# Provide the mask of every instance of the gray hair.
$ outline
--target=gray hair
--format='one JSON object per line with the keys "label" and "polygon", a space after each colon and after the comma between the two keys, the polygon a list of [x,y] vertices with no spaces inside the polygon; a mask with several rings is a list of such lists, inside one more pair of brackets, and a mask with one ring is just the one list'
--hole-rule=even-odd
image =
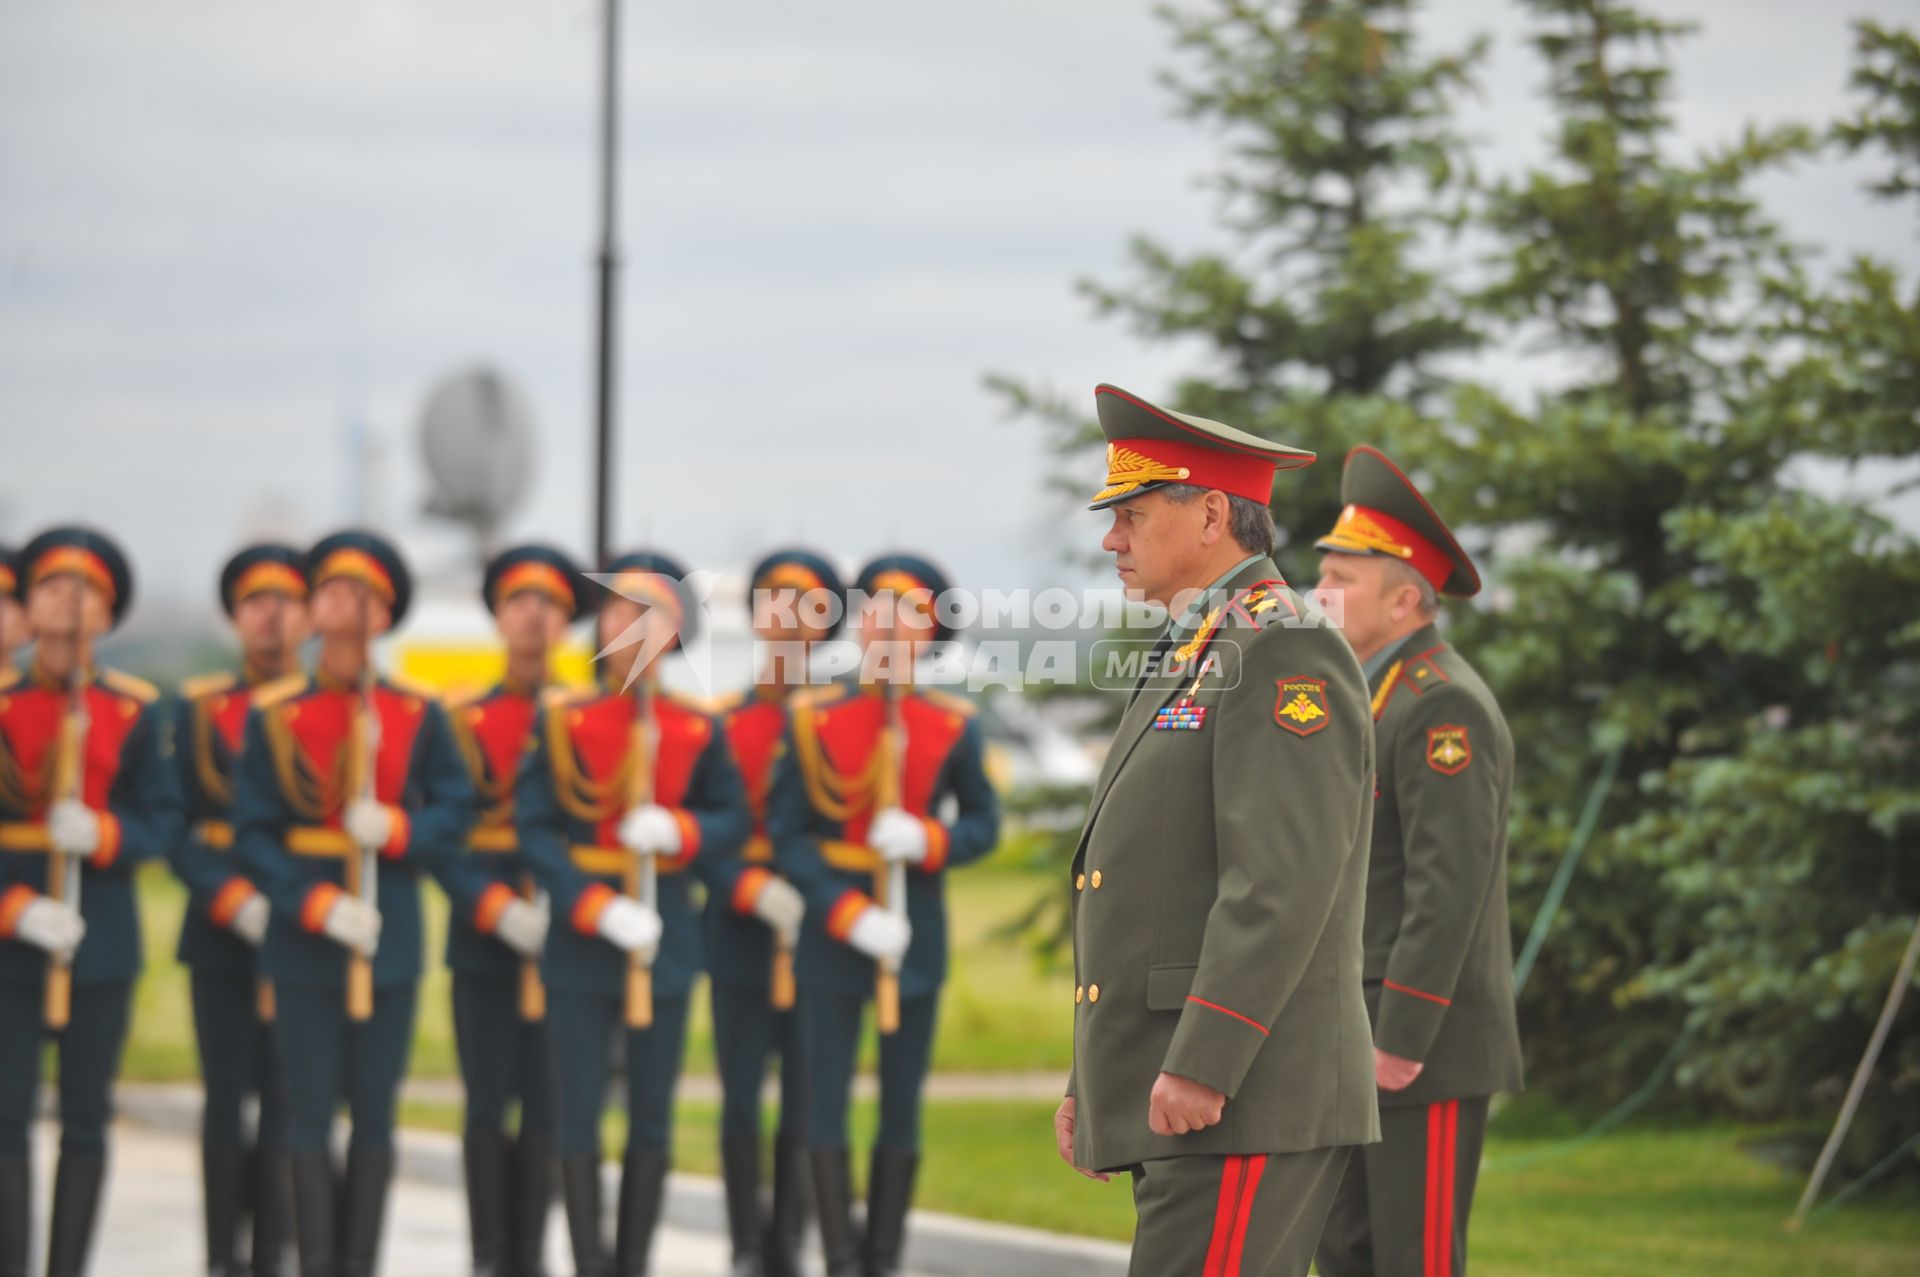
{"label": "gray hair", "polygon": [[1432,583],[1405,561],[1390,557],[1386,561],[1388,577],[1397,579],[1398,584],[1414,586],[1418,592],[1417,608],[1422,617],[1431,617],[1439,610],[1439,597]]}
{"label": "gray hair", "polygon": [[[1229,530],[1237,544],[1249,553],[1272,555],[1278,542],[1277,530],[1267,505],[1239,495],[1224,493],[1229,502]],[[1183,505],[1211,490],[1194,484],[1170,483],[1158,489],[1172,504]]]}

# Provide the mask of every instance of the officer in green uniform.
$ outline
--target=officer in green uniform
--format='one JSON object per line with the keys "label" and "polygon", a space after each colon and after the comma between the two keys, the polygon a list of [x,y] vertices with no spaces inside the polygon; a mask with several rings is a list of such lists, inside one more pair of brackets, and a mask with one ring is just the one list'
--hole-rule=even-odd
{"label": "officer in green uniform", "polygon": [[[682,1060],[691,985],[704,964],[703,926],[688,884],[696,875],[712,890],[716,864],[738,855],[750,827],[744,791],[718,724],[700,705],[657,688],[657,659],[692,634],[696,616],[682,566],[663,555],[638,552],[614,559],[604,570],[611,585],[598,610],[601,688],[549,698],[514,793],[521,848],[550,897],[556,922],[548,934],[542,961],[557,1100],[556,1144],[573,1255],[579,1277],[639,1277],[646,1269],[670,1161],[673,1092]],[[628,1138],[623,1160],[613,1263],[609,1268],[601,1232],[599,1128],[616,1031],[625,1053]]]}
{"label": "officer in green uniform", "polygon": [[[984,770],[982,737],[971,703],[943,691],[912,686],[915,657],[954,637],[936,603],[949,587],[942,573],[921,557],[896,553],[874,560],[861,571],[850,606],[862,652],[860,677],[792,697],[785,745],[767,802],[767,827],[778,866],[804,896],[807,910],[797,954],[807,1090],[807,1139],[828,1277],[892,1277],[901,1267],[906,1222],[919,1160],[921,1099],[947,966],[945,872],[984,859],[999,838],[999,800]],[[864,1004],[877,997],[881,1012],[879,1130],[871,1155],[864,1243],[852,1232],[848,1112]],[[897,1026],[885,1021],[897,1005]]]}
{"label": "officer in green uniform", "polygon": [[[486,807],[470,838],[470,854],[450,863],[438,875],[452,902],[445,960],[453,975],[453,1022],[466,1099],[463,1147],[474,1277],[541,1277],[546,1221],[552,1198],[552,1082],[539,961],[548,927],[547,899],[538,893],[514,827],[513,789],[550,677],[550,656],[583,604],[581,572],[565,553],[543,545],[520,545],[498,553],[485,568],[481,593],[506,646],[506,677],[491,689],[448,705],[456,740]],[[509,1106],[518,1102],[518,1130],[510,1138],[506,1126]]]}
{"label": "officer in green uniform", "polygon": [[[266,937],[270,908],[267,898],[234,862],[231,816],[234,770],[255,688],[294,673],[308,629],[305,554],[291,546],[269,543],[249,546],[230,558],[220,576],[219,595],[242,649],[239,667],[186,680],[180,690],[171,736],[174,770],[190,823],[168,857],[189,893],[176,956],[191,972],[191,999],[205,1095],[201,1127],[204,1214],[209,1277],[281,1277],[291,1239],[290,1169],[287,1162],[285,1099],[271,1025],[271,987],[259,980],[255,953]],[[257,1133],[250,1149],[242,1110],[249,1094],[258,1100]],[[240,1260],[241,1228],[251,1213],[250,1264]]]}
{"label": "officer in green uniform", "polygon": [[[814,645],[832,637],[844,616],[844,587],[830,563],[811,551],[789,548],[765,555],[750,574],[749,605],[760,661],[754,685],[721,705],[721,719],[748,796],[755,828],[740,859],[725,863],[731,878],[710,893],[707,910],[715,1047],[722,1082],[721,1157],[733,1251],[733,1277],[799,1277],[799,1252],[809,1206],[803,1121],[805,1086],[793,974],[794,952],[806,902],[775,868],[765,821],[774,761],[785,732],[789,698],[809,683],[809,657]],[[773,1159],[774,1178],[771,1226],[763,1240],[760,1195],[761,1091],[770,1056],[779,1055],[781,1108]]]}
{"label": "officer in green uniform", "polygon": [[[255,690],[235,782],[233,821],[237,863],[268,894],[272,911],[259,969],[275,986],[277,1039],[288,1099],[298,1255],[302,1277],[373,1277],[394,1157],[395,1110],[412,1034],[424,952],[419,877],[463,854],[479,801],[434,693],[375,675],[370,642],[405,618],[411,579],[395,547],[375,534],[350,530],[324,538],[308,554],[312,623],[320,644],[314,669]],[[352,1120],[344,1176],[338,1191],[329,1147],[336,1106],[344,1096]]]}
{"label": "officer in green uniform", "polygon": [[1130,1271],[1140,1277],[1205,1271],[1303,1277],[1351,1148],[1379,1138],[1367,1018],[1361,990],[1361,928],[1375,761],[1363,676],[1346,642],[1281,578],[1270,556],[1275,534],[1267,506],[1275,469],[1310,465],[1313,456],[1211,421],[1165,410],[1105,384],[1095,401],[1108,446],[1108,480],[1092,505],[1113,515],[1104,543],[1130,596],[1169,605],[1172,620],[1135,687],[1098,779],[1071,871],[1076,988],[1074,1062],[1055,1128],[1061,1157],[1093,1178],[1130,1171],[1138,1221]]}
{"label": "officer in green uniform", "polygon": [[76,1277],[84,1271],[104,1179],[112,1083],[118,1070],[142,945],[132,877],[139,862],[164,855],[178,839],[183,817],[161,753],[164,727],[153,686],[93,663],[94,643],[126,614],[133,582],[124,553],[106,536],[89,528],[58,527],[33,538],[19,556],[20,585],[36,646],[30,670],[0,682],[0,1026],[0,1252],[0,1273],[25,1274],[29,1231],[29,1130],[46,1028],[57,1044],[61,1137],[46,1255],[48,1277]]}
{"label": "officer in green uniform", "polygon": [[1316,544],[1324,552],[1320,589],[1341,601],[1345,633],[1368,674],[1379,762],[1365,914],[1365,993],[1373,1024],[1374,1057],[1384,1138],[1348,1166],[1317,1256],[1325,1277],[1455,1277],[1466,1272],[1467,1228],[1491,1094],[1520,1088],[1522,1071],[1513,989],[1506,878],[1506,828],[1514,758],[1508,727],[1487,684],[1437,630],[1438,594],[1469,598],[1481,588],[1478,573],[1445,524],[1391,460],[1370,447],[1352,450],[1342,477],[1343,509],[1335,528]]}
{"label": "officer in green uniform", "polygon": [[17,676],[17,668],[14,663],[14,652],[26,643],[29,638],[25,612],[17,593],[16,555],[10,547],[0,544],[0,682],[6,682],[9,675]]}

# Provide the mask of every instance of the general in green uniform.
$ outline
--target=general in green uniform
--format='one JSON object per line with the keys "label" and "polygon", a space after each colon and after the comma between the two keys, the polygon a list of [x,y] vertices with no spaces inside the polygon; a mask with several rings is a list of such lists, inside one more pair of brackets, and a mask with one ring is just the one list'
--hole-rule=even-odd
{"label": "general in green uniform", "polygon": [[60,1145],[46,1255],[48,1277],[77,1277],[85,1268],[104,1179],[112,1085],[117,1073],[142,949],[133,879],[138,863],[164,855],[176,842],[184,818],[161,751],[166,733],[153,686],[92,663],[94,641],[122,619],[132,598],[132,576],[124,554],[107,536],[88,528],[60,527],[33,538],[19,556],[20,583],[36,645],[31,669],[0,684],[0,1027],[0,1272],[25,1274],[29,1233],[29,1127],[46,1037],[58,1044]]}
{"label": "general in green uniform", "polygon": [[1129,1171],[1138,1215],[1131,1270],[1138,1277],[1200,1272],[1303,1276],[1351,1148],[1379,1138],[1362,978],[1361,926],[1375,761],[1364,679],[1348,644],[1277,573],[1268,503],[1274,469],[1309,465],[1313,457],[1218,423],[1164,410],[1107,384],[1095,396],[1108,446],[1108,482],[1092,504],[1114,516],[1104,543],[1130,596],[1168,604],[1174,616],[1136,685],[1099,777],[1072,867],[1075,983],[1074,1065],[1055,1125],[1062,1158],[1093,1178]]}
{"label": "general in green uniform", "polygon": [[[410,596],[409,576],[395,548],[373,533],[345,532],[323,539],[308,553],[313,625],[321,646],[312,676],[298,673],[255,692],[235,782],[233,813],[235,853],[244,871],[269,895],[272,912],[259,966],[275,986],[277,1035],[288,1098],[297,1247],[302,1277],[371,1277],[378,1269],[378,1251],[394,1158],[396,1104],[410,1046],[424,957],[420,878],[463,853],[479,802],[435,693],[373,675],[370,642],[404,618]],[[343,1097],[352,1119],[344,1176],[337,1189],[330,1143],[336,1108]]]}
{"label": "general in green uniform", "polygon": [[[539,961],[549,924],[547,898],[538,892],[515,830],[513,792],[521,762],[530,748],[554,649],[581,608],[583,577],[570,558],[552,547],[521,544],[498,553],[485,568],[481,594],[505,643],[507,668],[501,683],[448,705],[455,739],[486,805],[464,855],[443,866],[436,875],[451,900],[446,957],[453,979],[453,1025],[466,1102],[462,1136],[474,1277],[541,1277],[546,1223],[553,1195],[552,1076]],[[507,1134],[508,1109],[518,1103],[517,1130]]]}
{"label": "general in green uniform", "polygon": [[1342,596],[1344,631],[1368,672],[1380,765],[1365,914],[1365,991],[1372,1020],[1384,1142],[1366,1149],[1343,1179],[1317,1258],[1325,1277],[1458,1277],[1466,1271],[1467,1226],[1491,1095],[1521,1086],[1522,1068],[1514,1005],[1507,894],[1506,831],[1514,746],[1496,699],[1473,668],[1435,628],[1439,594],[1468,598],[1481,588],[1478,573],[1443,521],[1391,460],[1363,446],[1350,453],[1343,476],[1341,517],[1319,546],[1325,553],[1320,589]]}
{"label": "general in green uniform", "polygon": [[[269,930],[270,902],[232,856],[233,778],[255,689],[297,671],[299,646],[308,634],[306,555],[292,546],[271,543],[248,546],[230,558],[220,576],[219,597],[241,646],[239,667],[190,678],[181,687],[173,723],[173,770],[190,821],[168,858],[189,893],[176,956],[189,970],[194,1027],[205,1091],[201,1128],[204,1215],[209,1277],[281,1277],[292,1238],[290,1169],[287,1158],[285,1097],[272,1027],[272,991],[257,971],[256,952]],[[250,1144],[244,1126],[244,1105],[249,1096],[257,1099],[257,1130]],[[250,1262],[241,1261],[241,1233],[250,1215]]]}
{"label": "general in green uniform", "polygon": [[[947,580],[920,557],[895,553],[870,562],[855,581],[856,627],[863,657],[859,680],[800,693],[791,703],[786,742],[767,802],[767,826],[778,866],[804,895],[808,909],[796,956],[808,1096],[806,1133],[828,1277],[892,1277],[901,1267],[906,1223],[919,1161],[921,1102],[947,966],[946,872],[987,857],[999,838],[999,802],[984,769],[982,735],[971,703],[948,692],[911,686],[915,656],[954,637],[938,610]],[[857,1240],[852,1229],[848,1113],[865,1003],[879,993],[883,975],[899,1023],[881,1023],[879,1125],[870,1163],[865,1238]]]}

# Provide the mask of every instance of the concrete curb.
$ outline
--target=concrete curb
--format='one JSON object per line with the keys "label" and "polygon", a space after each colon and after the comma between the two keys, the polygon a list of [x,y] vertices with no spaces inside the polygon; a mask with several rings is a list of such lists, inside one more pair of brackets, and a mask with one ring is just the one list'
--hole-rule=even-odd
{"label": "concrete curb", "polygon": [[[916,1210],[910,1224],[907,1260],[912,1271],[931,1277],[1125,1277],[1130,1248],[1118,1243]],[[182,1085],[124,1084],[117,1088],[116,1105],[120,1117],[145,1127],[188,1136],[198,1133],[201,1105],[198,1088]],[[402,1130],[398,1140],[398,1174],[421,1182],[457,1189],[463,1184],[459,1138],[444,1133]],[[693,1232],[719,1234],[725,1231],[723,1191],[717,1179],[674,1172],[669,1178],[664,1211],[668,1225]],[[608,1164],[606,1202],[616,1202],[618,1167]]]}

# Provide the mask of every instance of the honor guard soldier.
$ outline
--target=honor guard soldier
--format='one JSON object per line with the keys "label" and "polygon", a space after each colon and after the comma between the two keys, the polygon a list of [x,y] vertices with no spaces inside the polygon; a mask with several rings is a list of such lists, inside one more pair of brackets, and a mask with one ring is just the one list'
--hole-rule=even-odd
{"label": "honor guard soldier", "polygon": [[162,754],[164,727],[152,685],[94,664],[93,644],[124,617],[132,595],[132,577],[123,552],[101,532],[79,527],[59,527],[35,537],[18,556],[19,585],[36,645],[32,667],[0,684],[0,1025],[0,1221],[0,1272],[25,1275],[29,1232],[29,1129],[46,1027],[57,1044],[61,1137],[46,1255],[48,1277],[76,1277],[84,1271],[103,1184],[111,1090],[118,1068],[142,949],[132,873],[139,862],[166,854],[178,837],[183,818]]}
{"label": "honor guard soldier", "polygon": [[[844,586],[826,559],[803,549],[783,549],[765,556],[752,570],[748,592],[752,626],[763,660],[753,685],[721,708],[726,737],[745,784],[755,827],[741,858],[727,864],[735,878],[711,892],[707,907],[715,1046],[722,1082],[721,1157],[736,1277],[796,1277],[808,1205],[804,1128],[805,1090],[793,965],[805,901],[775,868],[765,822],[773,765],[786,730],[788,700],[809,683],[809,656],[814,645],[832,637],[845,613]],[[779,1054],[780,1116],[774,1145],[772,1218],[763,1238],[760,1206],[761,1090],[770,1056]]]}
{"label": "honor guard soldier", "polygon": [[17,668],[14,662],[14,652],[27,642],[28,632],[25,610],[17,594],[18,579],[15,564],[16,556],[10,547],[0,545],[0,682],[6,682],[11,674],[17,679]]}
{"label": "honor guard soldier", "polygon": [[[896,553],[870,562],[855,582],[856,631],[862,650],[861,679],[797,694],[790,707],[787,741],[767,803],[767,824],[779,867],[801,891],[808,907],[797,956],[808,1090],[807,1143],[829,1277],[890,1277],[899,1271],[920,1146],[920,1105],[947,964],[944,872],[985,858],[998,839],[1000,804],[984,770],[982,737],[970,703],[950,693],[911,685],[915,657],[954,638],[936,610],[948,582],[922,558]],[[864,1003],[875,999],[880,1031],[880,1124],[870,1163],[865,1238],[852,1231],[848,1111]]]}
{"label": "honor guard soldier", "polygon": [[[237,861],[271,900],[271,921],[259,964],[275,988],[277,1041],[287,1087],[297,1246],[302,1277],[369,1277],[376,1272],[383,1215],[393,1164],[395,1106],[412,1036],[423,955],[419,878],[463,853],[479,803],[442,709],[430,691],[376,676],[370,644],[406,616],[411,590],[408,571],[392,544],[371,533],[350,530],[324,538],[307,555],[312,622],[320,644],[315,668],[255,690],[235,783],[233,822]],[[329,1143],[337,1103],[344,1097],[352,1120],[344,1177],[337,1191]]]}
{"label": "honor guard soldier", "polygon": [[1342,482],[1343,510],[1333,530],[1316,544],[1324,552],[1320,590],[1342,595],[1345,633],[1368,674],[1379,761],[1365,916],[1365,996],[1372,1017],[1375,1071],[1384,1142],[1368,1147],[1346,1170],[1317,1256],[1326,1277],[1455,1277],[1466,1272],[1467,1228],[1491,1094],[1521,1087],[1522,1063],[1516,1021],[1507,901],[1506,830],[1514,757],[1509,729],[1486,682],[1437,630],[1438,596],[1470,597],[1480,590],[1479,574],[1448,528],[1404,474],[1381,452],[1362,446],[1349,453]]}
{"label": "honor guard soldier", "polygon": [[[439,874],[452,903],[446,954],[453,977],[453,1020],[466,1100],[463,1141],[474,1277],[540,1277],[553,1179],[553,1101],[540,956],[548,927],[547,899],[538,892],[515,830],[513,790],[549,680],[551,655],[582,606],[582,575],[567,555],[543,545],[523,545],[503,551],[486,566],[482,595],[506,646],[505,679],[479,696],[449,705],[454,735],[485,805],[465,855]],[[518,1101],[518,1132],[510,1139],[505,1125],[509,1104]]]}
{"label": "honor guard soldier", "polygon": [[[255,690],[297,671],[300,645],[308,635],[306,555],[290,545],[260,544],[243,549],[229,560],[220,575],[219,598],[241,644],[239,667],[187,680],[180,689],[172,734],[172,760],[189,822],[168,856],[190,895],[176,956],[191,972],[191,1001],[205,1093],[201,1129],[204,1211],[209,1277],[281,1277],[292,1237],[290,1169],[287,1162],[285,1094],[271,1027],[272,991],[257,972],[256,951],[267,935],[269,900],[235,863],[231,817],[235,768]],[[243,1126],[243,1107],[249,1095],[257,1099],[257,1133],[251,1149]],[[240,1261],[242,1220],[251,1213],[250,1264]]]}
{"label": "honor guard soldier", "polygon": [[1314,456],[1212,421],[1165,410],[1105,384],[1094,395],[1107,446],[1108,479],[1090,508],[1112,512],[1103,542],[1130,597],[1168,605],[1173,615],[1123,716],[1099,776],[1071,870],[1076,1006],[1073,1069],[1055,1125],[1062,1158],[1094,1178],[1129,1171],[1138,1218],[1130,1271],[1138,1277],[1202,1271],[1304,1277],[1351,1146],[1378,1139],[1368,1027],[1360,989],[1361,923],[1373,798],[1373,742],[1361,669],[1343,639],[1281,579],[1271,556],[1275,535],[1268,505],[1275,469],[1310,465]]}
{"label": "honor guard soldier", "polygon": [[[657,658],[690,636],[696,619],[680,565],[662,555],[632,552],[604,568],[612,589],[599,602],[600,688],[549,698],[516,789],[516,816],[522,848],[550,896],[555,919],[542,956],[559,1117],[556,1136],[567,1221],[577,1273],[584,1277],[644,1274],[669,1166],[673,1093],[681,1063],[691,986],[703,963],[702,923],[690,894],[689,878],[697,873],[713,888],[713,866],[738,854],[750,828],[744,792],[718,723],[703,709],[658,687]],[[601,1229],[599,1129],[610,1053],[618,1032],[625,1056],[628,1133],[620,1183],[613,1265],[609,1267]]]}

